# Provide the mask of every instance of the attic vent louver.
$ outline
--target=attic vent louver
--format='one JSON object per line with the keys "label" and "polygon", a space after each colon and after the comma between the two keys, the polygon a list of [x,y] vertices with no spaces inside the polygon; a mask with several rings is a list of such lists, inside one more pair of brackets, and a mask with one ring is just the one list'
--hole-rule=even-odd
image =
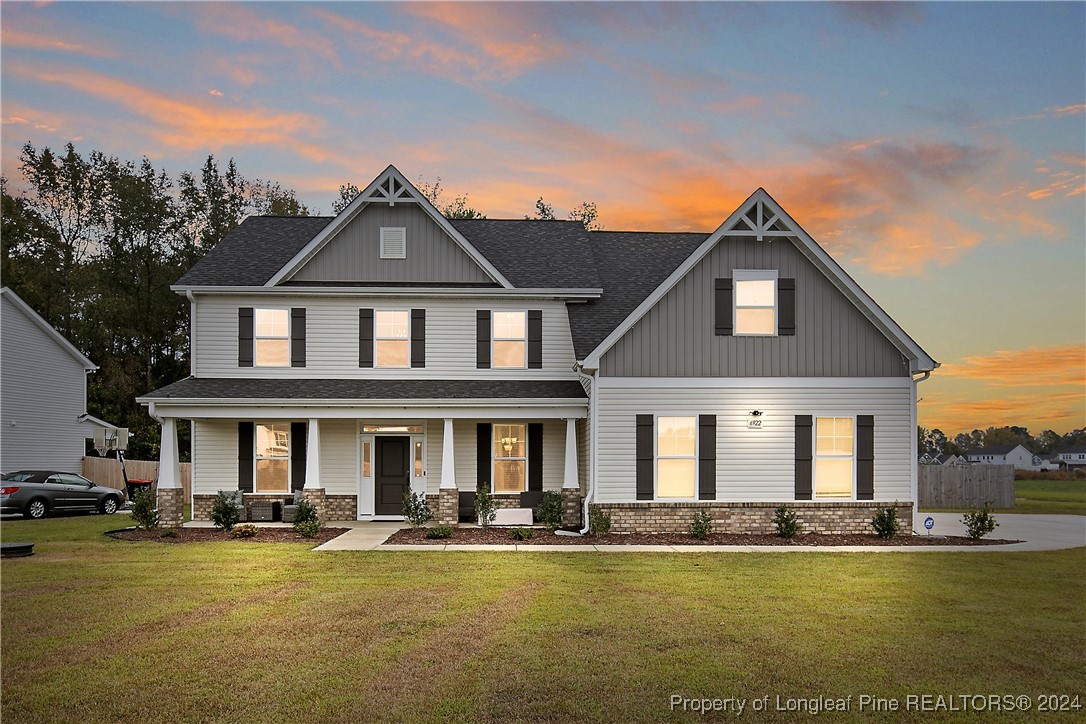
{"label": "attic vent louver", "polygon": [[383,259],[406,259],[406,231],[405,227],[382,227],[380,231],[380,257]]}

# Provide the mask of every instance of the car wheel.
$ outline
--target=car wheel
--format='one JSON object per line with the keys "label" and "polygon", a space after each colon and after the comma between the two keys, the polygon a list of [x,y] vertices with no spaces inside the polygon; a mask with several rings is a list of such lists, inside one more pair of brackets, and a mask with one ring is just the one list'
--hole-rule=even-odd
{"label": "car wheel", "polygon": [[28,504],[24,512],[25,517],[33,519],[45,518],[48,508],[46,502],[41,499],[33,499]]}
{"label": "car wheel", "polygon": [[101,512],[104,514],[114,514],[118,509],[118,502],[116,498],[111,495],[104,500],[101,506]]}

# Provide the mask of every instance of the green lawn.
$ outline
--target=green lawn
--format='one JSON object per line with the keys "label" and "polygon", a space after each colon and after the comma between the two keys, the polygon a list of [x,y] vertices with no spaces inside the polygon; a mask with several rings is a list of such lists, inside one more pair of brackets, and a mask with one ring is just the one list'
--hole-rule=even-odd
{"label": "green lawn", "polygon": [[[1086,515],[1086,480],[1020,480],[1015,482],[1015,508],[1007,508],[993,509],[998,513]],[[967,512],[959,509],[937,509],[931,508],[924,512]]]}
{"label": "green lawn", "polygon": [[[1045,553],[721,554],[595,554],[311,552],[301,545],[129,543],[102,538],[99,533],[124,521],[117,515],[0,524],[3,540],[34,540],[38,555],[4,561],[1,571],[2,721],[245,721],[666,719],[671,694],[699,697],[814,696],[1066,692],[1086,698],[1086,548]],[[786,720],[785,713],[751,716],[751,720]]]}

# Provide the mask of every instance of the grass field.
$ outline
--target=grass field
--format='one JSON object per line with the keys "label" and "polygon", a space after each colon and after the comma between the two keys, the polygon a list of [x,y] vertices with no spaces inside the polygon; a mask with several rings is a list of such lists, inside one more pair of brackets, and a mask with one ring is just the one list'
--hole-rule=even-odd
{"label": "grass field", "polygon": [[[1015,507],[1011,509],[994,509],[998,513],[1086,515],[1086,480],[1017,480],[1015,484]],[[958,509],[926,509],[925,512],[966,512]]]}
{"label": "grass field", "polygon": [[[3,540],[35,540],[38,554],[2,563],[2,721],[230,721],[688,719],[692,715],[669,711],[669,697],[786,697],[998,693],[1068,693],[1086,699],[1086,549],[1038,553],[748,554],[631,554],[310,552],[304,545],[127,543],[104,538],[99,533],[124,522],[118,515],[0,523]],[[781,711],[751,716],[747,720],[789,720]]]}

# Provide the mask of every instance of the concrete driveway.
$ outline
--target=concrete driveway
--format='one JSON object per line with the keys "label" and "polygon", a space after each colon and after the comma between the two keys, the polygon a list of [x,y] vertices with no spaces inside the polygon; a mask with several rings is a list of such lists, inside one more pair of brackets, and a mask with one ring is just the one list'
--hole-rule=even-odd
{"label": "concrete driveway", "polygon": [[[994,516],[999,527],[986,537],[1005,539],[1016,539],[1024,542],[1018,544],[995,546],[983,546],[967,549],[975,551],[1000,551],[1051,550],[1077,547],[1086,545],[1086,516],[1063,515],[998,514]],[[925,533],[924,519],[930,517],[934,520],[933,535],[967,535],[960,513],[921,513],[916,518],[916,528],[921,534]]]}

